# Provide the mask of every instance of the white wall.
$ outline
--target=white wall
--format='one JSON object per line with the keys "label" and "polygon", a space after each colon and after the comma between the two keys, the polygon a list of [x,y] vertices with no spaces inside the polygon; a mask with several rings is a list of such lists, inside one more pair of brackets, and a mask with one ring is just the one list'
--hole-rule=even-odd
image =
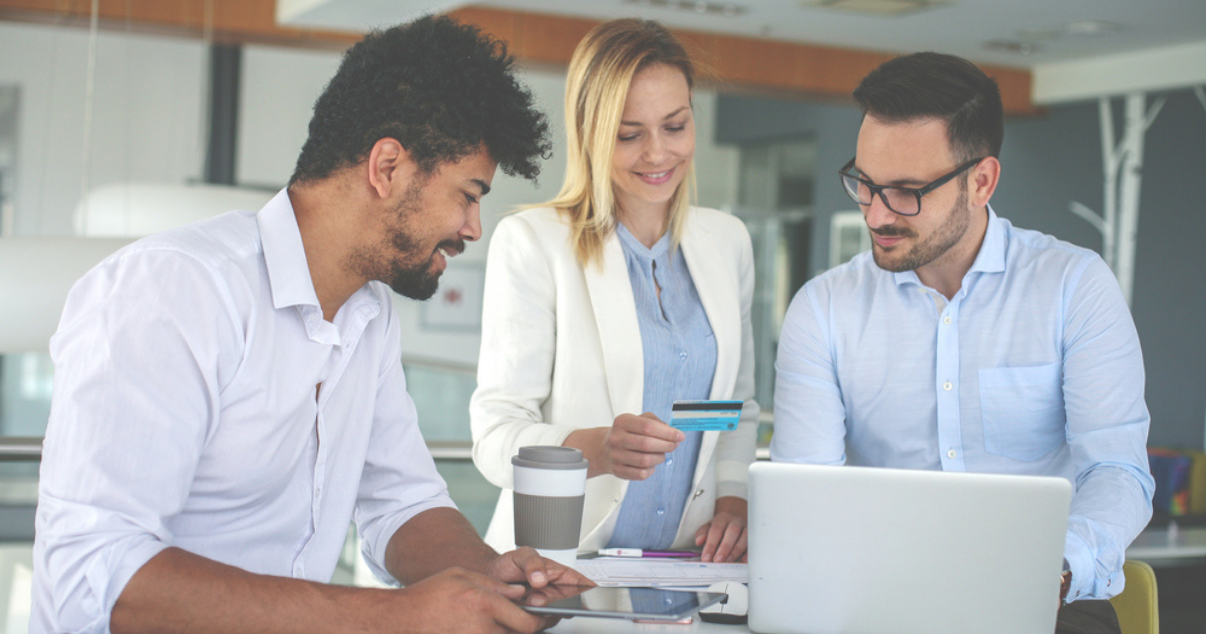
{"label": "white wall", "polygon": [[[89,188],[122,181],[181,183],[200,180],[206,147],[208,60],[205,44],[198,40],[100,32],[97,44],[91,158],[87,173]],[[14,234],[36,236],[70,235],[84,177],[83,140],[88,39],[87,29],[6,23],[0,23],[0,82],[21,86],[21,115]],[[306,135],[313,103],[339,65],[340,52],[248,45],[243,52],[235,175],[240,185],[282,187],[287,181]],[[483,267],[490,234],[500,218],[515,207],[552,198],[560,186],[564,171],[563,73],[557,71],[524,71],[521,78],[532,90],[538,106],[548,115],[555,148],[537,184],[498,173],[491,194],[483,200],[483,240],[451,262],[454,267]],[[714,145],[717,94],[701,90],[694,95],[698,132],[696,160],[699,200],[702,205],[724,208],[736,203],[737,150]],[[415,302],[399,298],[396,304],[402,323],[405,355],[464,364],[476,364],[480,336],[466,331],[425,330],[421,324],[421,307]]]}
{"label": "white wall", "polygon": [[[91,148],[86,178],[90,187],[128,179],[181,183],[200,178],[205,145],[207,61],[204,44],[197,40],[103,32],[97,37]],[[16,187],[13,217],[13,234],[32,236],[70,235],[73,231],[72,217],[85,179],[84,139],[85,103],[89,35],[86,29],[0,22],[0,83],[19,85],[21,94]]]}

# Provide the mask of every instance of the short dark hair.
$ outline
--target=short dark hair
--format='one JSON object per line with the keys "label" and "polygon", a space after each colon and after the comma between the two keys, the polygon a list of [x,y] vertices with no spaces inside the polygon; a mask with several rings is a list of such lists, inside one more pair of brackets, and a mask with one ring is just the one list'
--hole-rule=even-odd
{"label": "short dark hair", "polygon": [[998,157],[1003,139],[1003,108],[997,83],[971,62],[956,56],[931,52],[923,52],[895,58],[882,64],[863,79],[852,95],[865,114],[889,122],[897,122],[923,118],[938,118],[946,122],[950,149],[960,163],[988,156]]}
{"label": "short dark hair", "polygon": [[316,102],[307,137],[289,184],[323,179],[335,171],[364,161],[378,139],[389,137],[398,140],[425,173],[430,173],[441,163],[458,160],[485,145],[492,159],[508,174],[534,179],[540,172],[539,160],[549,155],[548,125],[545,116],[533,107],[533,95],[514,78],[514,61],[503,42],[445,16],[425,16],[415,21],[371,33],[347,51],[338,70]]}

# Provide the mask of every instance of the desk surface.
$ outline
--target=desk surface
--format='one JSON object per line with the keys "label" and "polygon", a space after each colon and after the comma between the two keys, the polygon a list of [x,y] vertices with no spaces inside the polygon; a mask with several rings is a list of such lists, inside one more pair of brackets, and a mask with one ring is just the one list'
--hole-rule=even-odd
{"label": "desk surface", "polygon": [[1127,558],[1141,560],[1155,567],[1181,565],[1188,563],[1202,564],[1206,559],[1206,527],[1180,527],[1174,530],[1166,527],[1160,528],[1148,528],[1141,533],[1126,551]]}
{"label": "desk surface", "polygon": [[[1143,560],[1154,567],[1183,565],[1187,563],[1201,564],[1206,561],[1206,527],[1178,528],[1172,531],[1164,527],[1146,529],[1127,550],[1127,558]],[[666,624],[634,623],[620,619],[594,618],[581,618],[565,620],[549,631],[555,634],[615,634],[626,633],[647,634],[747,634],[751,631],[744,625],[728,625],[704,623],[697,616],[692,624]]]}
{"label": "desk surface", "polygon": [[555,634],[619,634],[623,633],[644,634],[747,634],[751,633],[746,625],[736,625],[704,623],[696,616],[692,624],[635,623],[621,619],[599,618],[578,618],[565,620],[547,632]]}

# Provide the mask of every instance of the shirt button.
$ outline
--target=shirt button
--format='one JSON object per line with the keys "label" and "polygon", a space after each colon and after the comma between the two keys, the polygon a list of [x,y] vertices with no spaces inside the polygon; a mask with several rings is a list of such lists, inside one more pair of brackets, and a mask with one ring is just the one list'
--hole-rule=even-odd
{"label": "shirt button", "polygon": [[954,459],[957,455],[957,451],[953,449],[949,449],[947,453],[948,457]]}
{"label": "shirt button", "polygon": [[953,387],[952,383],[948,381],[944,383],[942,387],[943,387],[944,390],[948,391],[952,390]]}
{"label": "shirt button", "polygon": [[673,465],[674,461],[675,460],[671,457],[669,457],[668,459],[667,457],[666,464],[668,466]]}
{"label": "shirt button", "polygon": [[943,318],[943,323],[946,325],[950,325],[952,322],[952,318],[948,315]]}
{"label": "shirt button", "polygon": [[693,497],[697,498],[701,496],[704,492],[704,490],[703,489],[699,489],[694,493]]}
{"label": "shirt button", "polygon": [[686,351],[681,351],[679,356],[681,360],[685,360],[689,357]]}
{"label": "shirt button", "polygon": [[656,514],[659,516],[663,516],[665,513],[665,509],[660,507],[656,510]]}

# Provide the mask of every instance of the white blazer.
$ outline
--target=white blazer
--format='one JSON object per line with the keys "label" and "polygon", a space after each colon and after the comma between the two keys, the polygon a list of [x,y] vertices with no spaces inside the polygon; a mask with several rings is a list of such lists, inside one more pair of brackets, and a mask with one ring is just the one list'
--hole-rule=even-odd
{"label": "white blazer", "polygon": [[[620,242],[614,232],[603,244],[602,265],[581,266],[571,245],[568,219],[552,208],[535,208],[507,217],[497,225],[489,246],[483,304],[482,337],[477,386],[470,405],[474,463],[488,480],[503,490],[485,540],[500,552],[514,548],[511,459],[523,445],[561,445],[572,430],[611,425],[618,414],[643,412],[643,351],[633,292]],[[672,547],[694,547],[694,532],[713,517],[716,497],[747,495],[748,466],[754,461],[758,406],[754,400],[753,340],[750,315],[754,285],[754,267],[749,233],[740,219],[715,210],[691,207],[680,246],[717,342],[717,360],[710,398],[745,401],[738,429],[728,432],[704,432],[691,493]],[[628,483],[609,474],[588,479],[579,549],[588,552],[607,546]]]}

